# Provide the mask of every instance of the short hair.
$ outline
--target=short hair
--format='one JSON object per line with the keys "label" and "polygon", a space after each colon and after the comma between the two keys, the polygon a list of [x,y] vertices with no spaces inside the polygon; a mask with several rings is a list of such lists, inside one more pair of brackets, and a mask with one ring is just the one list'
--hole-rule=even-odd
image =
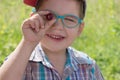
{"label": "short hair", "polygon": [[[79,13],[79,17],[82,19],[84,19],[86,11],[86,0],[76,0],[80,5],[79,6],[80,8]],[[37,0],[36,6],[35,7],[36,11],[38,11],[40,7],[40,4],[41,6],[44,0]]]}

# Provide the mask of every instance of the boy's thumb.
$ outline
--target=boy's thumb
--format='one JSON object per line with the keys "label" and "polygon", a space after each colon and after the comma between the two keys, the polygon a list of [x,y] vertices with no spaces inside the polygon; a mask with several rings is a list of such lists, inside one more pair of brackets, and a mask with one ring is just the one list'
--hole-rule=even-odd
{"label": "boy's thumb", "polygon": [[45,28],[46,30],[53,26],[55,24],[56,20],[54,19],[50,21],[45,23]]}

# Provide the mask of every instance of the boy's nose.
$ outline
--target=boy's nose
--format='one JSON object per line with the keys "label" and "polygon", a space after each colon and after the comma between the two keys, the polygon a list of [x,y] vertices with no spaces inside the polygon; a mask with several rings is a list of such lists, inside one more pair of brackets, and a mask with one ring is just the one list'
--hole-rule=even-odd
{"label": "boy's nose", "polygon": [[64,27],[64,26],[61,19],[58,19],[54,25],[54,27],[56,27],[58,29],[63,29]]}

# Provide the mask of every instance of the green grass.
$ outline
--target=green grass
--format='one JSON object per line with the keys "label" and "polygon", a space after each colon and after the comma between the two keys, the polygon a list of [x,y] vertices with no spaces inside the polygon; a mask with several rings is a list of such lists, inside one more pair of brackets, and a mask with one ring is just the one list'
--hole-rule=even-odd
{"label": "green grass", "polygon": [[[85,20],[85,28],[83,32],[79,38],[75,41],[73,45],[75,48],[80,50],[86,53],[90,56],[95,59],[101,70],[106,80],[120,80],[120,60],[119,62],[120,56],[119,57],[120,51],[120,9],[120,0],[86,0],[88,1],[88,5],[87,12]],[[0,65],[2,64],[5,58],[6,57],[13,51],[18,44],[22,36],[21,35],[21,29],[20,27],[22,22],[25,18],[29,17],[29,13],[30,13],[31,9],[30,7],[26,7],[22,2],[22,0],[4,0],[0,2]]]}

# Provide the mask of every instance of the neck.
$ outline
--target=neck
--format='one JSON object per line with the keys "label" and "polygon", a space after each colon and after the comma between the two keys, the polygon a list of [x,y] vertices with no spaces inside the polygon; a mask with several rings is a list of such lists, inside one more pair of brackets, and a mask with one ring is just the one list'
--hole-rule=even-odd
{"label": "neck", "polygon": [[64,66],[66,61],[66,48],[65,50],[53,51],[50,50],[43,47],[42,47],[49,60],[52,64],[52,66],[53,64],[55,68],[62,77],[62,75],[64,70]]}

